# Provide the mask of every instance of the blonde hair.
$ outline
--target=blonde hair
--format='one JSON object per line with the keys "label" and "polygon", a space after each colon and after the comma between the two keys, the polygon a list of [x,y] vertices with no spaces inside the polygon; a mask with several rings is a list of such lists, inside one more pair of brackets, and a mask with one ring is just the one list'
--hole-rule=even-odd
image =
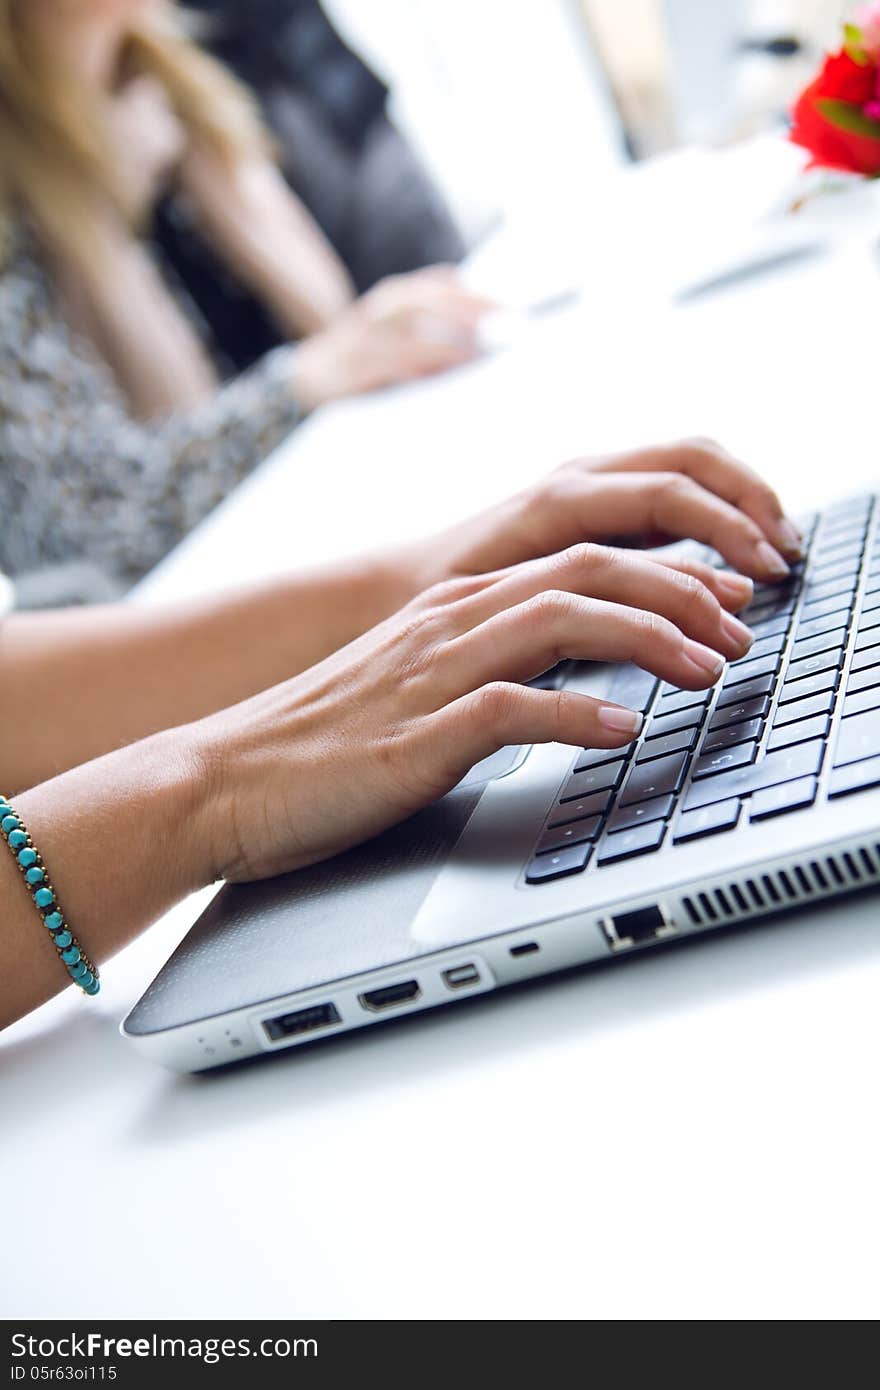
{"label": "blonde hair", "polygon": [[[73,77],[44,44],[38,43],[18,15],[32,0],[0,0],[0,254],[16,208],[25,207],[65,250],[88,258],[90,244],[89,213],[96,193],[110,199],[128,221],[135,221],[123,167],[112,147],[101,109],[102,95]],[[180,120],[191,133],[204,141],[231,168],[251,154],[270,150],[270,143],[250,95],[227,70],[196,45],[183,15],[174,11],[172,0],[157,0],[145,14],[133,20],[125,40],[124,62],[128,72],[153,75],[162,83]]]}

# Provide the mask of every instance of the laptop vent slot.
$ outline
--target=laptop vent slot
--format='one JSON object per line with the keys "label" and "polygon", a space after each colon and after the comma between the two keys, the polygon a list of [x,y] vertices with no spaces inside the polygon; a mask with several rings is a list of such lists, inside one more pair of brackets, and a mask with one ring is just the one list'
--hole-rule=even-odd
{"label": "laptop vent slot", "polygon": [[804,862],[786,869],[761,874],[683,898],[682,905],[691,923],[696,926],[718,925],[816,899],[830,894],[849,891],[880,881],[880,843]]}

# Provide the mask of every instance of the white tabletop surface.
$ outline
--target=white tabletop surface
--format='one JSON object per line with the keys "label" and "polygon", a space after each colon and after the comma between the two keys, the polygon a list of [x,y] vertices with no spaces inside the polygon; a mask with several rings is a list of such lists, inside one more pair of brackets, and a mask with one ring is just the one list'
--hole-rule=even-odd
{"label": "white tabletop surface", "polygon": [[[118,1037],[116,1026],[196,914],[189,902],[108,965],[99,1001],[62,997],[7,1031],[0,1042],[3,1220],[0,1316],[63,1317],[876,1317],[880,1311],[877,1068],[880,1039],[880,935],[876,896],[612,968],[539,983],[521,991],[215,1076],[178,1077],[154,1068]],[[139,597],[153,602],[336,555],[439,525],[534,477],[564,457],[684,433],[711,432],[767,472],[795,509],[877,481],[877,272],[857,236],[838,242],[835,252],[675,309],[667,284],[659,273],[671,207],[696,181],[675,161],[629,180],[620,200],[641,222],[623,264],[584,227],[581,302],[524,330],[512,348],[455,376],[340,406],[313,419],[160,568]],[[714,169],[713,215],[735,229],[743,208],[712,160],[700,155],[706,177]],[[563,265],[551,254],[520,265],[509,241],[493,262],[522,283]]]}

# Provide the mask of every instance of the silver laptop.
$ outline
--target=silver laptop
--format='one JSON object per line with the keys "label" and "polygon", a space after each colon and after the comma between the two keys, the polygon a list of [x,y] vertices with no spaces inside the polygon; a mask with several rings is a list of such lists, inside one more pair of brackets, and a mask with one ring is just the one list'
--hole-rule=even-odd
{"label": "silver laptop", "polygon": [[474,769],[453,792],[402,825],[330,861],[272,881],[223,888],[124,1021],[121,1031],[143,1052],[169,1067],[192,1072],[287,1049],[463,1000],[544,974],[668,946],[672,942],[876,884],[880,872],[880,507],[868,496],[845,501],[807,520],[808,558],[784,585],[758,587],[746,617],[757,639],[747,657],[730,665],[710,692],[683,692],[634,667],[608,668],[571,662],[542,681],[612,698],[646,713],[642,735],[628,750],[599,752],[556,745],[506,749]]}

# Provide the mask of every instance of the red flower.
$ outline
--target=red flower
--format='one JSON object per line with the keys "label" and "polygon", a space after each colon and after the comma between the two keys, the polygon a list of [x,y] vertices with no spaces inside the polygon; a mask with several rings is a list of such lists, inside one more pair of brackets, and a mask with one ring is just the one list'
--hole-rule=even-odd
{"label": "red flower", "polygon": [[[791,140],[811,153],[810,166],[824,166],[870,176],[880,175],[880,123],[875,122],[878,134],[866,133],[861,127],[863,122],[871,129],[864,108],[877,99],[878,68],[873,63],[858,63],[844,50],[827,58],[818,77],[801,95],[794,109],[790,136]],[[827,102],[844,104],[852,111],[829,115]],[[842,114],[849,124],[860,128],[853,129],[837,123]]]}

